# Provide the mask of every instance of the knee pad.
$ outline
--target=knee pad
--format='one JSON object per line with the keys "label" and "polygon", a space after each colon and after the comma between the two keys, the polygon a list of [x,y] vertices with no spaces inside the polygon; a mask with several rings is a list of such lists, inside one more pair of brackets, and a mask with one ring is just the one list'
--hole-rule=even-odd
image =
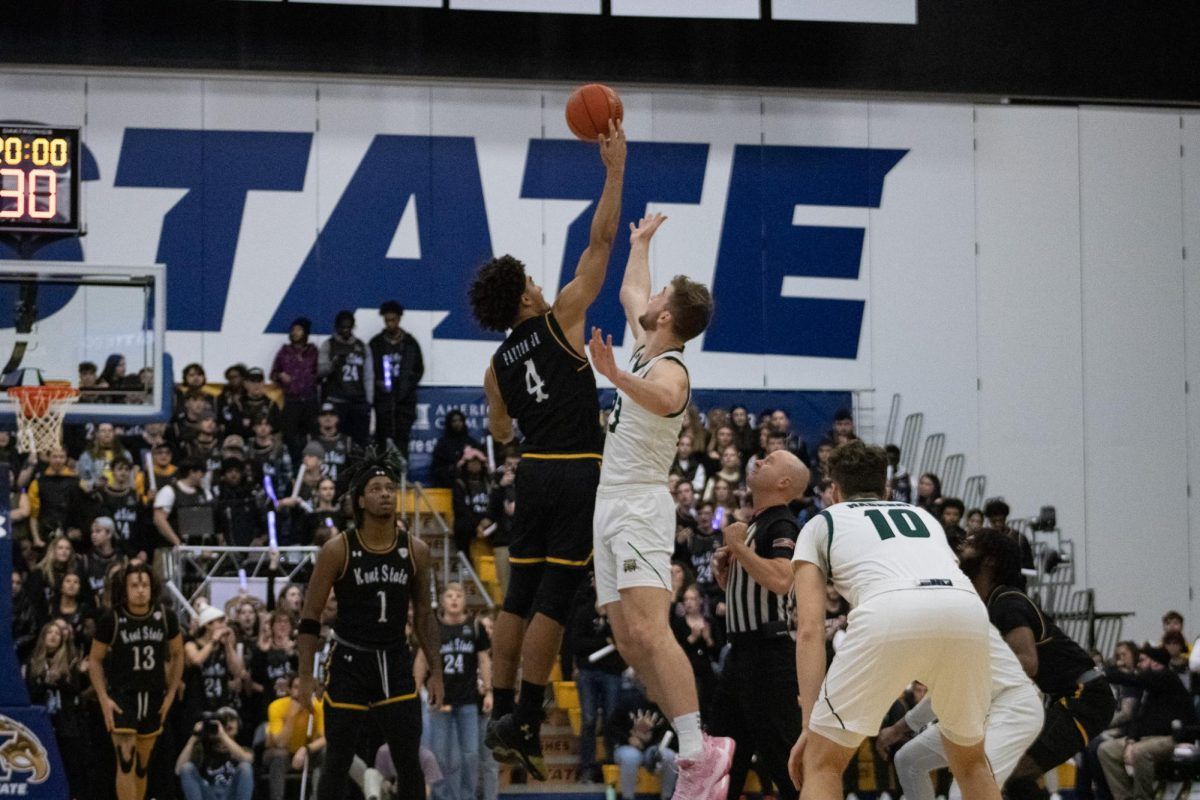
{"label": "knee pad", "polygon": [[503,610],[527,620],[534,608],[545,567],[545,563],[512,563],[511,568],[510,580],[503,604]]}
{"label": "knee pad", "polygon": [[561,625],[565,625],[570,616],[577,590],[587,575],[586,569],[548,564],[542,577],[534,605],[534,612],[539,613],[553,620]]}

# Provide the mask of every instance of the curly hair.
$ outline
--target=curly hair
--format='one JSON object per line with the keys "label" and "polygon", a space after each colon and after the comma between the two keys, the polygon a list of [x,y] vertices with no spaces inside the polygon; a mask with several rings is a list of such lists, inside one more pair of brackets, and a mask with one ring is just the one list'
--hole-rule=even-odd
{"label": "curly hair", "polygon": [[149,564],[143,561],[130,561],[114,577],[112,586],[113,608],[127,607],[128,599],[128,593],[127,582],[129,577],[136,574],[144,574],[148,577],[150,584],[150,605],[155,605],[159,600],[161,588],[161,583],[157,574]]}
{"label": "curly hair", "polygon": [[364,512],[356,501],[366,490],[366,486],[373,477],[385,476],[398,484],[405,469],[404,459],[396,448],[381,449],[371,446],[366,449],[359,458],[352,458],[346,471],[347,481],[349,488],[348,492],[352,500],[353,512],[356,523],[361,526],[363,522]]}
{"label": "curly hair", "polygon": [[524,264],[509,254],[488,261],[480,268],[468,291],[468,296],[475,318],[485,330],[504,332],[515,322],[520,306],[520,299],[526,290],[526,276]]}
{"label": "curly hair", "polygon": [[1024,590],[1026,586],[1026,580],[1021,567],[1021,550],[1015,536],[1009,531],[986,527],[973,532],[970,541],[981,563],[991,562],[996,583]]}

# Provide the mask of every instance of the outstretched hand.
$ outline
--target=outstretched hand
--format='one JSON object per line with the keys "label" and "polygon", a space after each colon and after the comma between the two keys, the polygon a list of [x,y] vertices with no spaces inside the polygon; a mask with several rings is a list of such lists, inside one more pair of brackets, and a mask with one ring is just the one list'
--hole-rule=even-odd
{"label": "outstretched hand", "polygon": [[592,327],[592,334],[588,347],[593,367],[597,372],[613,382],[619,370],[616,365],[612,343],[612,336],[603,337],[601,330],[597,327]]}
{"label": "outstretched hand", "polygon": [[608,122],[608,136],[599,136],[600,155],[605,167],[610,171],[624,172],[626,157],[626,140],[621,121],[614,122],[611,118]]}
{"label": "outstretched hand", "polygon": [[640,243],[648,244],[650,240],[659,227],[667,220],[666,216],[660,213],[655,213],[642,218],[637,224],[630,222],[630,244],[633,245]]}

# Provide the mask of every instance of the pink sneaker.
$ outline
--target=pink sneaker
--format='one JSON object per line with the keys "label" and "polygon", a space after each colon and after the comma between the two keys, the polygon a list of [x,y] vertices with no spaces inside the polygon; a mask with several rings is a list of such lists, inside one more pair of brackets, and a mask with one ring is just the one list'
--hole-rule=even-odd
{"label": "pink sneaker", "polygon": [[731,765],[736,745],[731,738],[704,736],[703,754],[695,760],[678,759],[678,779],[673,800],[724,800],[728,792],[729,783],[727,775]]}

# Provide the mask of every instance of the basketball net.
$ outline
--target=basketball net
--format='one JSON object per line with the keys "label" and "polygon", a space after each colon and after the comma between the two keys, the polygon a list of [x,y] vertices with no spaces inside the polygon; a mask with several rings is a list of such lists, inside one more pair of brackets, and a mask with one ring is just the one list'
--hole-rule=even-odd
{"label": "basketball net", "polygon": [[45,453],[60,446],[62,441],[62,427],[66,406],[79,400],[79,391],[66,384],[48,384],[39,386],[13,386],[6,389],[5,401],[14,406],[17,425],[17,450],[22,453],[34,452]]}

